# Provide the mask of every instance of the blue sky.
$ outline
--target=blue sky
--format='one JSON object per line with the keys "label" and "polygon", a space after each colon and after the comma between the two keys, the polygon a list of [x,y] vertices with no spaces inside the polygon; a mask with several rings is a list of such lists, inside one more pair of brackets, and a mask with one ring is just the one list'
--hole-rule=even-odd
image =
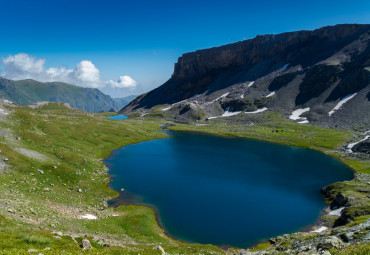
{"label": "blue sky", "polygon": [[[309,1],[273,1],[261,0],[257,1],[239,0],[217,1],[187,0],[159,1],[77,0],[32,0],[16,0],[8,1],[0,0],[2,22],[0,24],[1,37],[0,44],[0,56],[2,60],[23,52],[35,62],[39,59],[43,59],[43,71],[51,67],[65,67],[69,78],[65,80],[83,86],[89,86],[89,80],[80,84],[77,78],[81,70],[94,71],[88,62],[76,69],[83,59],[90,61],[99,72],[99,82],[93,85],[114,96],[122,96],[146,91],[160,85],[169,78],[173,70],[173,66],[179,56],[186,52],[225,44],[251,38],[259,34],[267,34],[315,28],[342,23],[370,23],[370,1],[313,0]],[[9,60],[6,73],[4,63],[0,67],[0,73],[15,79],[20,75],[18,69],[16,74],[10,75],[16,65]],[[129,76],[137,82],[128,86],[124,81],[118,81],[121,76]],[[27,77],[34,74],[28,70]],[[40,73],[36,78],[44,79]],[[107,84],[113,84],[109,89]]]}

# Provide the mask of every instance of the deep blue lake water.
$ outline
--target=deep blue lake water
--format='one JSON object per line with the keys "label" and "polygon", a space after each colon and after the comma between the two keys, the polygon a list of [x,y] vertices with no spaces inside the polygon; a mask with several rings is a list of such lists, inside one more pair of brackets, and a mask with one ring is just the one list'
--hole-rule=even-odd
{"label": "deep blue lake water", "polygon": [[123,147],[115,151],[105,161],[113,178],[112,187],[117,190],[124,188],[123,196],[132,202],[148,204],[157,208],[160,220],[165,229],[176,238],[192,242],[245,247],[274,236],[298,231],[302,228],[315,222],[320,212],[326,205],[319,189],[333,182],[351,179],[353,175],[349,168],[334,159],[316,151],[252,140],[227,138],[206,135],[183,133],[171,133],[171,138],[148,141]]}
{"label": "deep blue lake water", "polygon": [[110,116],[106,118],[110,119],[119,120],[126,119],[129,117],[125,115],[116,115],[114,116]]}

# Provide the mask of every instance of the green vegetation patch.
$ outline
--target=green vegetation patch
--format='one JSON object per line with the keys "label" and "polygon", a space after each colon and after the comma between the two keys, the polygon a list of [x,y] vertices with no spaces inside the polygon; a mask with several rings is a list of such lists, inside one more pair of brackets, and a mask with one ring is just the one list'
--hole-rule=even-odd
{"label": "green vegetation patch", "polygon": [[[1,218],[0,239],[0,250],[12,254],[28,254],[28,249],[34,249],[43,254],[60,254],[63,250],[70,254],[81,253],[81,242],[86,234],[94,249],[83,253],[102,254],[161,254],[154,247],[159,244],[166,250],[190,255],[195,250],[205,254],[222,252],[218,247],[195,244],[189,244],[176,241],[165,235],[164,231],[158,226],[153,210],[148,207],[130,205],[113,208],[107,206],[107,201],[119,194],[115,191],[109,188],[110,177],[104,164],[101,160],[111,154],[113,150],[125,145],[153,139],[164,138],[166,134],[158,131],[161,125],[156,121],[128,120],[118,121],[105,118],[110,114],[92,114],[68,108],[60,104],[49,104],[37,109],[23,107],[9,108],[13,112],[1,121],[0,154],[1,165],[0,176],[0,214]],[[95,215],[96,220],[82,219],[86,214]],[[62,236],[56,237],[51,231],[62,232]],[[44,248],[49,248],[53,251],[49,253]]]}

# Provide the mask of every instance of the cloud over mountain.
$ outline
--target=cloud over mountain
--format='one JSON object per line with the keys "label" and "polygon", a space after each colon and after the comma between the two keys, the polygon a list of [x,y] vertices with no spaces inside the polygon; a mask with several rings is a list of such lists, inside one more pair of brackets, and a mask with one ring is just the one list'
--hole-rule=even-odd
{"label": "cloud over mountain", "polygon": [[136,87],[137,82],[130,77],[131,76],[123,75],[125,76],[120,76],[119,80],[117,82],[110,80],[106,83],[112,87],[121,88],[129,88],[131,89]]}
{"label": "cloud over mountain", "polygon": [[105,81],[101,80],[100,71],[90,60],[84,60],[80,62],[72,69],[68,69],[64,67],[58,67],[60,68],[53,67],[45,68],[46,59],[38,59],[25,53],[21,53],[14,55],[10,55],[6,58],[3,58],[2,63],[4,70],[4,72],[0,75],[6,78],[15,80],[28,79],[32,79],[44,82],[58,81],[73,84],[84,87],[97,88],[107,88],[107,87],[124,89],[128,88],[133,89],[137,85],[136,81],[129,76],[125,75],[121,76],[117,82],[112,80]]}

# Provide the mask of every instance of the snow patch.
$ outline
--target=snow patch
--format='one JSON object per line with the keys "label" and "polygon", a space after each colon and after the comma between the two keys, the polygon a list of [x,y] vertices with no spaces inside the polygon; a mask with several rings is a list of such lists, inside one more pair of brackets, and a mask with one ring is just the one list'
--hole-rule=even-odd
{"label": "snow patch", "polygon": [[357,95],[357,93],[353,93],[355,94],[351,94],[345,97],[341,100],[338,103],[328,114],[330,116],[342,107],[342,105],[343,105]]}
{"label": "snow patch", "polygon": [[330,210],[329,215],[337,216],[341,216],[341,213],[345,207],[341,207],[341,208],[334,210],[331,211]]}
{"label": "snow patch", "polygon": [[172,106],[165,108],[162,109],[162,111],[166,111],[172,108],[174,106],[170,105]]}
{"label": "snow patch", "polygon": [[297,122],[299,124],[306,124],[310,122],[308,120],[305,120]]}
{"label": "snow patch", "polygon": [[274,90],[273,92],[269,93],[266,97],[266,98],[274,96],[276,93]]}
{"label": "snow patch", "polygon": [[303,121],[308,119],[304,117],[301,117],[299,116],[306,112],[310,111],[310,107],[306,107],[308,108],[298,109],[292,112],[291,117],[290,115],[289,119],[294,120],[299,120]]}
{"label": "snow patch", "polygon": [[2,109],[0,109],[0,113],[3,114],[7,115],[9,113],[6,112]]}
{"label": "snow patch", "polygon": [[229,108],[230,107],[226,108],[225,112],[220,116],[215,116],[207,118],[209,119],[213,119],[221,117],[227,117],[234,116],[241,113],[241,111],[231,112],[230,113]]}
{"label": "snow patch", "polygon": [[[254,81],[250,81],[252,82],[249,82],[247,86],[250,87],[254,84]],[[239,97],[243,99],[244,97],[244,93]]]}
{"label": "snow patch", "polygon": [[241,111],[231,112],[230,113],[229,109],[228,107],[224,113],[223,113],[221,117],[227,117],[236,115],[241,113]]}
{"label": "snow patch", "polygon": [[265,107],[263,108],[262,108],[252,112],[246,112],[244,113],[251,114],[260,113],[265,111],[269,109]]}
{"label": "snow patch", "polygon": [[[180,104],[184,102],[187,102],[188,99],[187,99],[180,101],[172,104],[168,107],[162,109],[162,111],[166,111],[170,109],[174,106]],[[188,98],[191,99],[199,96],[198,94],[194,94],[191,98]]]}
{"label": "snow patch", "polygon": [[[370,138],[370,135],[369,135],[367,136],[366,136],[361,140],[357,142],[351,143],[347,145],[348,152],[352,153],[353,152],[352,149],[354,146]],[[366,132],[364,133],[366,134],[368,132],[370,132],[368,131]]]}
{"label": "snow patch", "polygon": [[310,232],[314,232],[319,233],[324,231],[328,229],[327,227],[323,226],[321,226],[321,227],[313,231]]}
{"label": "snow patch", "polygon": [[97,219],[97,216],[90,214],[87,214],[80,216],[80,219],[86,219],[93,220]]}
{"label": "snow patch", "polygon": [[230,92],[228,92],[224,94],[215,99],[210,102],[207,102],[206,105],[212,104],[213,103],[219,100],[220,99],[225,97],[229,95]]}

